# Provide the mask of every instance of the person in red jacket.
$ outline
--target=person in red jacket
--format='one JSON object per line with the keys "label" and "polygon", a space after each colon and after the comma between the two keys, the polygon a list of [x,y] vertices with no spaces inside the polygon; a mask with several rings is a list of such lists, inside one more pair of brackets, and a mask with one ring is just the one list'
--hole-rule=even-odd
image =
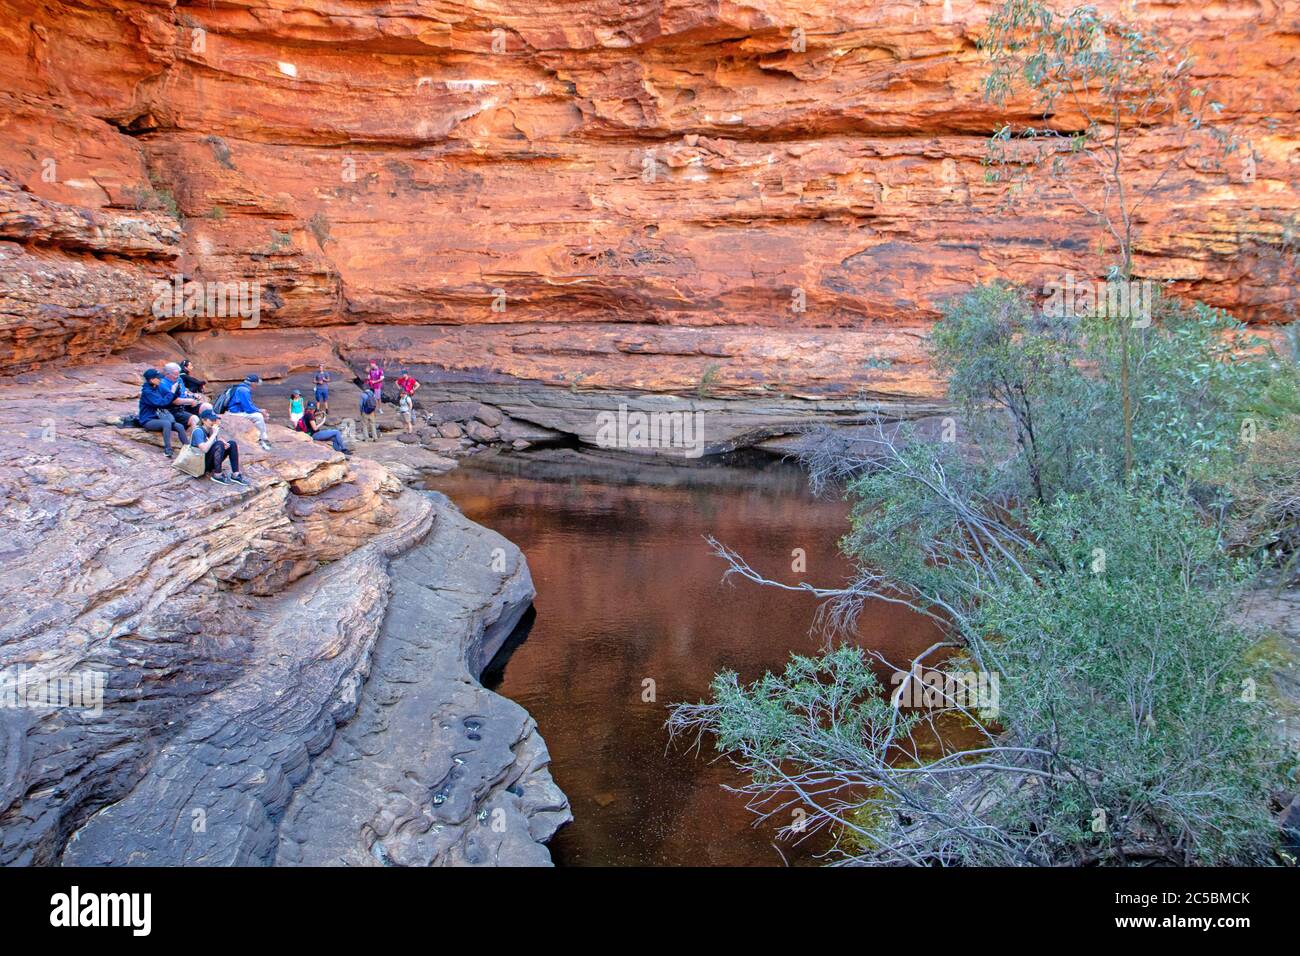
{"label": "person in red jacket", "polygon": [[421,387],[419,382],[405,369],[396,381],[399,391],[399,395],[404,394],[413,397],[415,391]]}

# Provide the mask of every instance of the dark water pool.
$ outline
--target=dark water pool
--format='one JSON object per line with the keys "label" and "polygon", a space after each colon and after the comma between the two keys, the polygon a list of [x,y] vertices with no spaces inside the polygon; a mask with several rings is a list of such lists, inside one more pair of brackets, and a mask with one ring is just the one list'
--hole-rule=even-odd
{"label": "dark water pool", "polygon": [[[468,516],[514,541],[526,555],[538,591],[531,627],[499,670],[485,674],[485,683],[527,708],[536,720],[553,756],[552,776],[570,798],[575,819],[550,844],[557,863],[564,865],[775,865],[812,863],[824,844],[775,842],[775,827],[757,826],[740,798],[721,787],[739,778],[707,745],[698,752],[670,744],[663,726],[670,703],[703,699],[715,672],[732,668],[748,681],[784,664],[790,652],[815,653],[822,640],[809,632],[817,602],[811,597],[721,579],[723,563],[711,555],[703,535],[710,534],[741,552],[758,571],[777,580],[837,585],[849,571],[835,544],[846,529],[846,504],[811,498],[798,467],[772,460],[631,468],[566,451],[469,465],[429,483],[452,498]],[[907,660],[931,643],[935,634],[925,621],[883,603],[863,614],[859,638],[895,661]],[[792,571],[796,548],[806,554],[806,572]]]}

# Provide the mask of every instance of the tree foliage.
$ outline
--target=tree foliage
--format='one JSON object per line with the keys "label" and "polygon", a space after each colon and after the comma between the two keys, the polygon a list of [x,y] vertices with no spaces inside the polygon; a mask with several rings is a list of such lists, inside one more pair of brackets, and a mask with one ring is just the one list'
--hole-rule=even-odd
{"label": "tree foliage", "polygon": [[[1142,207],[1162,187],[1169,172],[1194,159],[1206,170],[1222,170],[1222,160],[1239,147],[1232,134],[1213,122],[1223,107],[1195,83],[1191,55],[1157,31],[1084,4],[1063,13],[1041,0],[1005,0],[990,16],[981,45],[991,63],[984,90],[990,101],[1005,106],[1013,95],[1027,94],[1042,125],[1010,121],[992,134],[987,162],[990,180],[1010,183],[1007,198],[1010,202],[1042,173],[1105,231],[1114,257],[1106,272],[1110,281],[1128,283],[1133,277]],[[1132,435],[1138,393],[1130,383],[1128,316],[1117,322],[1120,351],[1121,422],[1125,474],[1132,470],[1135,459]],[[1140,150],[1137,137],[1158,126],[1172,139],[1160,151]]]}
{"label": "tree foliage", "polygon": [[[1275,741],[1269,680],[1248,652],[1253,642],[1228,615],[1236,592],[1259,566],[1258,556],[1225,549],[1236,484],[1251,466],[1259,435],[1246,439],[1243,421],[1274,437],[1294,426],[1292,413],[1263,414],[1297,387],[1296,364],[1252,341],[1223,312],[1162,301],[1154,325],[1133,339],[1133,381],[1143,392],[1142,414],[1133,421],[1139,465],[1126,479],[1120,429],[1119,351],[1113,326],[1103,321],[1066,322],[1041,315],[1021,289],[999,285],[977,289],[953,303],[934,332],[935,359],[947,372],[970,444],[929,440],[908,426],[879,424],[862,436],[826,435],[806,460],[816,485],[842,487],[852,503],[851,526],[841,545],[858,569],[847,587],[809,590],[830,600],[823,611],[834,635],[852,633],[860,609],[874,599],[900,602],[943,623],[946,639],[913,662],[886,662],[843,640],[820,658],[796,658],[785,674],[742,686],[731,673],[718,676],[712,701],[675,708],[670,724],[675,733],[707,732],[747,777],[740,789],[758,814],[784,822],[787,836],[831,828],[841,862],[1041,865],[1144,862],[1218,864],[1268,861],[1276,840],[1267,801],[1295,760]],[[952,694],[920,712],[893,705],[871,670],[916,675],[922,666],[954,676],[972,670],[998,677],[1001,703],[992,717]],[[741,556],[715,543],[732,572],[762,582]]]}

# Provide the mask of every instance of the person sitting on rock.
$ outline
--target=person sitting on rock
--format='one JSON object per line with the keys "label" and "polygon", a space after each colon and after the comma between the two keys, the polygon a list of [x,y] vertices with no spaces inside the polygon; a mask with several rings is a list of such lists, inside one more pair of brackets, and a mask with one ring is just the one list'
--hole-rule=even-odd
{"label": "person sitting on rock", "polygon": [[164,366],[162,386],[171,392],[172,401],[168,409],[177,420],[183,422],[188,430],[198,425],[198,413],[207,405],[201,397],[191,394],[182,379],[182,368],[178,363],[170,362]]}
{"label": "person sitting on rock", "polygon": [[289,416],[292,427],[296,428],[299,421],[302,417],[304,413],[304,405],[302,396],[300,391],[295,390],[290,394],[289,409]]}
{"label": "person sitting on rock", "polygon": [[316,402],[309,402],[302,417],[295,426],[296,430],[307,434],[317,441],[330,441],[334,450],[350,456],[352,452],[346,448],[340,431],[336,429],[317,429],[316,424],[316,416],[318,409]]}
{"label": "person sitting on rock", "polygon": [[205,395],[207,382],[198,378],[193,374],[192,363],[190,359],[184,359],[179,363],[180,373],[180,378],[187,390],[192,394],[206,401]]}
{"label": "person sitting on rock", "polygon": [[360,441],[379,441],[379,434],[376,417],[379,400],[373,392],[363,391],[360,400],[360,415],[362,427]]}
{"label": "person sitting on rock", "polygon": [[172,442],[173,433],[178,435],[183,443],[186,439],[185,430],[181,424],[176,421],[169,409],[172,403],[173,395],[170,389],[162,384],[163,380],[162,374],[156,369],[150,368],[144,371],[136,421],[138,425],[148,431],[161,432],[163,437],[164,455],[169,458],[173,457]]}
{"label": "person sitting on rock", "polygon": [[319,368],[314,377],[314,399],[322,415],[328,413],[330,373],[326,369],[324,363],[320,363]]}
{"label": "person sitting on rock", "polygon": [[[189,444],[195,449],[203,453],[205,458],[205,466],[204,473],[213,481],[220,484],[238,484],[248,487],[249,483],[242,474],[239,463],[239,452],[237,444],[234,440],[224,441],[218,437],[220,428],[218,415],[212,409],[206,409],[199,414],[200,424],[191,431]],[[228,465],[230,472],[229,478],[225,475],[224,469]]]}
{"label": "person sitting on rock", "polygon": [[251,372],[243,382],[235,387],[225,410],[227,413],[247,418],[255,424],[258,430],[260,447],[264,450],[268,450],[272,447],[267,436],[265,413],[252,402],[252,391],[260,382],[260,376]]}

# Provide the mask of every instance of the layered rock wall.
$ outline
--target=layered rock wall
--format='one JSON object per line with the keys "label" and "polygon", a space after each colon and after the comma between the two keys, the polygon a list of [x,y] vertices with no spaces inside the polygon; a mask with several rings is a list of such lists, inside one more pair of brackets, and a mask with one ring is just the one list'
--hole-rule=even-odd
{"label": "layered rock wall", "polygon": [[[493,326],[463,339],[450,368],[515,374],[520,363],[506,343],[520,329],[551,366],[598,349],[611,324],[673,325],[699,330],[688,355],[708,357],[711,334],[723,343],[750,334],[753,347],[719,361],[722,385],[746,386],[782,373],[782,337],[812,332],[825,347],[875,355],[859,338],[880,334],[879,358],[896,354],[888,336],[931,322],[942,297],[997,275],[1033,283],[1067,271],[1096,274],[1101,231],[1057,189],[1043,190],[1007,214],[982,165],[988,133],[1005,118],[1038,122],[1023,102],[998,112],[981,95],[985,64],[974,42],[991,6],[966,0],[853,3],[795,0],[539,3],[336,0],[239,0],[179,5],[168,0],[0,0],[0,367],[106,354],[150,330],[237,327],[239,319],[154,315],[150,288],[160,275],[262,283],[261,329],[351,324]],[[1293,0],[1106,3],[1191,46],[1198,79],[1223,107],[1218,119],[1248,144],[1219,169],[1174,168],[1141,215],[1137,272],[1256,321],[1278,320],[1294,287],[1278,249],[1299,208],[1300,4]],[[1137,178],[1153,176],[1173,144],[1167,129],[1136,133]],[[1069,130],[1079,119],[1063,111],[1051,123]]]}

